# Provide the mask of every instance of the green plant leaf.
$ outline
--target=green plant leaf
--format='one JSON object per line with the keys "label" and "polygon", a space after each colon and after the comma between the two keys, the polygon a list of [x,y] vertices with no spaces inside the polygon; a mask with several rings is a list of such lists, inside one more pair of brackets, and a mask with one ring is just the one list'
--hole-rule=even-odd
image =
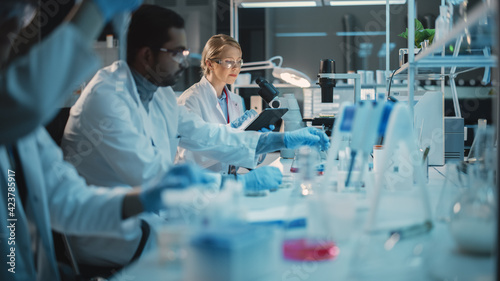
{"label": "green plant leaf", "polygon": [[406,39],[407,39],[408,35],[408,28],[406,28],[406,31],[401,33],[397,36],[402,37]]}
{"label": "green plant leaf", "polygon": [[415,17],[415,30],[417,31],[424,30],[423,24],[417,19]]}
{"label": "green plant leaf", "polygon": [[414,41],[415,47],[419,48],[421,43],[422,42],[428,38],[430,36],[428,32],[424,29],[425,30],[416,30],[415,33],[415,43]]}
{"label": "green plant leaf", "polygon": [[[426,29],[424,28],[422,23],[417,19],[415,19],[415,41],[414,43],[415,47],[419,48],[421,43],[425,40],[429,40],[430,43],[432,43],[434,37],[435,31],[434,29]],[[398,35],[400,37],[407,39],[408,37],[408,28],[406,28],[406,31]]]}

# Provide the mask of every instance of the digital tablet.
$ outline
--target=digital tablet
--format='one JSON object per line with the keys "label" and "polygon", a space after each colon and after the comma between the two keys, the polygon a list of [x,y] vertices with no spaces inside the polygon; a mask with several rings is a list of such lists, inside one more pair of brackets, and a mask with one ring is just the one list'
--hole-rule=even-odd
{"label": "digital tablet", "polygon": [[275,125],[276,122],[280,120],[283,115],[288,111],[288,108],[267,108],[259,114],[245,129],[246,131],[251,130],[257,131],[263,128],[269,128],[270,125]]}

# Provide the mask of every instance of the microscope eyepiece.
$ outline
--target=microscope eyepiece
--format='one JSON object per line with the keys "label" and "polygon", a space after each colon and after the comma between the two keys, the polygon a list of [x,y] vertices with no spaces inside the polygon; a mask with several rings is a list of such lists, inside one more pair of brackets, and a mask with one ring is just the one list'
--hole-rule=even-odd
{"label": "microscope eyepiece", "polygon": [[335,73],[335,61],[331,59],[324,59],[320,61],[319,80],[318,84],[320,85],[321,89],[321,101],[324,103],[333,103],[333,88],[334,88],[336,84],[335,79],[323,77],[321,77],[322,72],[323,73]]}
{"label": "microscope eyepiece", "polygon": [[279,100],[278,99],[279,92],[273,85],[263,78],[261,77],[260,77],[256,79],[256,83],[259,85],[260,89],[258,92],[259,94],[264,100],[271,108],[279,108],[281,104]]}

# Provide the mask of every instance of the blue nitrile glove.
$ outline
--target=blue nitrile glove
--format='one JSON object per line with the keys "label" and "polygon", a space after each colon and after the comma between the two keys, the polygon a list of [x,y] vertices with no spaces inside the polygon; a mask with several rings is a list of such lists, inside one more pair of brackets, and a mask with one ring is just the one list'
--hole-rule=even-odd
{"label": "blue nitrile glove", "polygon": [[139,7],[144,0],[93,0],[98,7],[102,13],[105,21],[109,21],[114,15],[124,12],[129,12],[133,11]]}
{"label": "blue nitrile glove", "polygon": [[265,127],[260,129],[258,132],[270,132],[274,130],[275,128],[275,126],[274,125],[270,125],[269,128],[265,128]]}
{"label": "blue nitrile glove", "polygon": [[284,143],[286,148],[293,149],[297,148],[301,146],[320,146],[321,150],[326,150],[329,148],[330,144],[328,136],[322,131],[316,128],[310,127],[300,129],[293,131],[285,132],[284,137]]}
{"label": "blue nitrile glove", "polygon": [[208,184],[215,181],[215,177],[211,176],[210,173],[196,165],[188,164],[180,164],[182,165],[177,165],[172,168],[156,183],[150,187],[146,183],[143,187],[143,191],[139,194],[139,198],[142,204],[144,211],[149,212],[157,211],[165,207],[162,202],[162,192],[166,189],[182,189],[191,185],[204,184]]}
{"label": "blue nitrile glove", "polygon": [[245,121],[254,117],[258,115],[258,113],[253,109],[251,109],[244,112],[243,115],[238,118],[230,123],[232,128],[239,128]]}
{"label": "blue nitrile glove", "polygon": [[264,190],[274,189],[278,189],[278,188],[282,181],[282,174],[280,170],[276,167],[268,166],[264,166],[256,169],[252,170],[246,174],[242,175],[238,175],[238,179],[243,183],[244,189],[247,192],[256,192]]}

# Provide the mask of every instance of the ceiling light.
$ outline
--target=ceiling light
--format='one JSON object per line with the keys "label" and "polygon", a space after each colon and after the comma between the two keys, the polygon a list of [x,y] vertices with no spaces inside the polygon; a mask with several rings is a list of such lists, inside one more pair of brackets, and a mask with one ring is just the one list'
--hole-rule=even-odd
{"label": "ceiling light", "polygon": [[268,8],[287,7],[314,7],[318,6],[316,1],[274,1],[272,2],[242,2],[241,5],[242,8]]}
{"label": "ceiling light", "polygon": [[[349,6],[366,5],[364,6],[373,5],[384,5],[386,4],[386,0],[332,0],[334,1],[329,1],[330,6]],[[389,0],[389,4],[393,5],[398,4],[405,4],[407,0]]]}

